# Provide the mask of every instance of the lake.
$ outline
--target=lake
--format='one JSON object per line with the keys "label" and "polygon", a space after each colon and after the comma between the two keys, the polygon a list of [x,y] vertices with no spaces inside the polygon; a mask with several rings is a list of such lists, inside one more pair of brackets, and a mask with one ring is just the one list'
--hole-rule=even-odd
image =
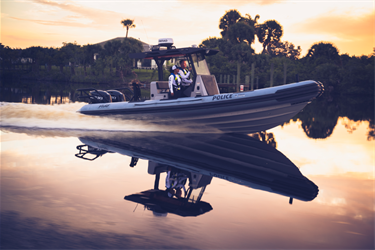
{"label": "lake", "polygon": [[[74,100],[67,90],[51,92],[15,89],[2,89],[1,110],[1,248],[12,249],[195,249],[374,249],[374,167],[375,159],[373,98],[324,96],[308,105],[301,113],[287,123],[264,132],[250,135],[220,134],[207,131],[189,131],[176,127],[162,127],[136,121],[123,121],[106,118],[85,116],[75,112],[84,104]],[[165,180],[168,172],[188,177],[192,180],[191,189],[185,191],[190,201],[183,201],[165,191]]]}

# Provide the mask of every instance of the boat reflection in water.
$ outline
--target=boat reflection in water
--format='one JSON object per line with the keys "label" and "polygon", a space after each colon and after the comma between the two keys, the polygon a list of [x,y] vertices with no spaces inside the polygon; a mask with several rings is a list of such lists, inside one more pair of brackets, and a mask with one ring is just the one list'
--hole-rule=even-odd
{"label": "boat reflection in water", "polygon": [[[127,195],[124,199],[144,205],[148,209],[159,215],[164,215],[171,213],[183,216],[197,216],[212,210],[211,204],[201,200],[207,185],[211,184],[212,176],[252,188],[274,193],[288,197],[290,205],[296,199],[303,201],[311,201],[318,195],[318,188],[313,182],[306,178],[292,162],[278,150],[264,142],[243,134],[196,134],[141,132],[132,132],[130,133],[114,133],[83,137],[78,138],[84,145],[77,146],[79,153],[75,156],[89,160],[93,160],[106,153],[118,153],[133,157],[129,166],[134,167],[139,159],[149,160],[148,173],[155,176],[154,188],[135,194]],[[186,177],[187,189],[180,197],[169,190],[159,190],[160,174],[168,171],[171,176],[179,174]]]}

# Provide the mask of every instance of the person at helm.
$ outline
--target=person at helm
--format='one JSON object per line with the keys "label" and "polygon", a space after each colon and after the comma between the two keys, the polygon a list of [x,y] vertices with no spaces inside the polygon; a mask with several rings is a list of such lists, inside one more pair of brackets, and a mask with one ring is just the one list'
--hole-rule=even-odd
{"label": "person at helm", "polygon": [[192,81],[190,78],[190,76],[192,68],[190,66],[188,70],[187,68],[187,64],[186,60],[182,59],[181,61],[180,59],[180,66],[179,71],[178,73],[181,79],[182,91],[182,93],[191,85]]}
{"label": "person at helm", "polygon": [[181,79],[179,73],[178,75],[179,69],[176,65],[173,65],[171,68],[171,74],[169,77],[168,81],[170,92],[171,98],[176,99],[182,96]]}

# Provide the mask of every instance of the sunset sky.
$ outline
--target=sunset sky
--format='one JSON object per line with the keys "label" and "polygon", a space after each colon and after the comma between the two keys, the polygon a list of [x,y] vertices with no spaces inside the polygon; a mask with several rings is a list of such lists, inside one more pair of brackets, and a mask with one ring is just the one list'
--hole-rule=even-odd
{"label": "sunset sky", "polygon": [[[219,21],[226,11],[236,8],[243,16],[248,14],[253,18],[258,14],[260,18],[258,24],[273,19],[279,22],[283,27],[284,33],[281,41],[288,41],[302,48],[302,57],[313,44],[320,41],[331,42],[337,47],[340,53],[359,56],[372,54],[375,43],[375,5],[373,0],[332,1],[310,0],[243,0],[216,0],[212,1],[200,0],[94,0],[1,0],[1,43],[12,48],[26,48],[32,46],[55,47],[61,47],[63,42],[76,42],[81,45],[97,43],[117,37],[125,36],[125,30],[120,23],[122,19],[135,19],[136,28],[129,30],[129,36],[139,39],[150,44],[156,44],[158,38],[173,37],[176,47],[185,47],[201,43],[206,37],[220,37]],[[257,42],[252,46],[257,53],[261,52],[261,45]]]}

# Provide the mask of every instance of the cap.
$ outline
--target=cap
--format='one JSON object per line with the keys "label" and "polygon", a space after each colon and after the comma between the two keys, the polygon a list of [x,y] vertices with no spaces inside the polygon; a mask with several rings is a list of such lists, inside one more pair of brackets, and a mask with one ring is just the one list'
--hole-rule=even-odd
{"label": "cap", "polygon": [[178,69],[177,65],[173,65],[172,68],[172,70]]}

